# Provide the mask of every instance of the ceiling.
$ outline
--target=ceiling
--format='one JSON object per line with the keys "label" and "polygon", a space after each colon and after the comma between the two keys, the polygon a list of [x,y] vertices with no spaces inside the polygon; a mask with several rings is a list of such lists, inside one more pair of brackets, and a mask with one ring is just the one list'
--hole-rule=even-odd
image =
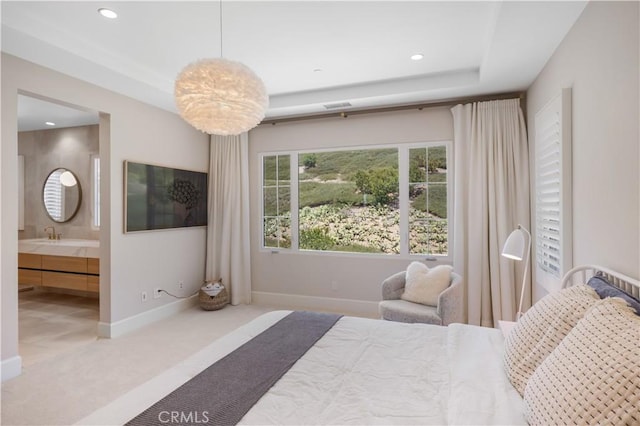
{"label": "ceiling", "polygon": [[[94,1],[1,1],[2,51],[176,113],[173,97],[174,79],[184,66],[198,59],[219,56],[246,64],[264,80],[270,99],[267,118],[274,118],[326,112],[331,104],[348,103],[342,110],[358,109],[526,90],[585,7],[586,1],[553,2],[367,1],[210,1]],[[96,12],[99,7],[107,7],[119,13],[118,19],[108,20]],[[425,56],[420,62],[409,59],[416,52]]]}
{"label": "ceiling", "polygon": [[73,127],[98,124],[99,120],[98,112],[82,110],[57,103],[53,103],[48,101],[29,96],[18,95],[18,131],[29,131],[45,129]]}

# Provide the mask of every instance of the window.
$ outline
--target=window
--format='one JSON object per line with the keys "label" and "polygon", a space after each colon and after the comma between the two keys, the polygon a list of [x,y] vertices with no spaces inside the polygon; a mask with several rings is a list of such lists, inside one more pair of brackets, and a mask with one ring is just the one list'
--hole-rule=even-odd
{"label": "window", "polygon": [[448,233],[447,172],[446,146],[432,146],[421,148],[409,149],[409,249],[411,254],[429,254],[448,255]]}
{"label": "window", "polygon": [[99,229],[100,225],[100,157],[95,154],[90,155],[91,167],[91,225],[92,229]]}
{"label": "window", "polygon": [[284,248],[303,251],[319,251],[397,255],[425,255],[448,256],[448,191],[450,182],[447,178],[447,143],[439,142],[377,148],[329,150],[267,154],[262,155],[262,188],[263,248]]}
{"label": "window", "polygon": [[263,184],[262,188],[263,200],[263,247],[286,248],[291,247],[291,207],[290,155],[272,155],[263,157]]}
{"label": "window", "polygon": [[397,206],[399,189],[398,178],[398,158],[397,149],[369,149],[367,150],[347,150],[298,154],[298,183],[299,249],[348,252],[399,253],[400,241],[398,229],[399,217]]}

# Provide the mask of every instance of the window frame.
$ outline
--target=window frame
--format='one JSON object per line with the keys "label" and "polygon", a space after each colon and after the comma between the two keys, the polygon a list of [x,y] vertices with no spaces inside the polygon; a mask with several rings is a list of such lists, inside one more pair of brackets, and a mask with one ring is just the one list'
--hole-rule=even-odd
{"label": "window frame", "polygon": [[[260,183],[259,187],[260,217],[259,251],[265,253],[291,253],[307,255],[378,258],[417,260],[423,259],[445,263],[450,263],[453,259],[453,194],[454,186],[453,182],[454,174],[452,158],[452,149],[453,145],[451,140],[430,141],[368,145],[361,145],[276,151],[258,152],[259,163]],[[299,203],[298,168],[299,158],[306,154],[326,152],[373,150],[379,149],[398,149],[398,182],[399,186],[398,203],[400,210],[400,250],[399,254],[381,253],[365,253],[299,249]],[[409,213],[408,209],[409,195],[409,149],[434,147],[437,146],[446,146],[447,178],[446,184],[447,192],[447,255],[431,254],[410,254],[409,233]],[[291,216],[291,246],[287,248],[269,247],[264,245],[264,161],[264,157],[290,155],[290,183],[291,197],[290,202]]]}

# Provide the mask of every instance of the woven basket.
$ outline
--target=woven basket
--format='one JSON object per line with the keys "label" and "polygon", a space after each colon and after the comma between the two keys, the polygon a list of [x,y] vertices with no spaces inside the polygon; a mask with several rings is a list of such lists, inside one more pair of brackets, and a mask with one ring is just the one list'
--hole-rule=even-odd
{"label": "woven basket", "polygon": [[201,308],[205,310],[217,310],[222,308],[229,303],[229,296],[226,287],[215,296],[210,296],[202,290],[199,291],[199,303]]}

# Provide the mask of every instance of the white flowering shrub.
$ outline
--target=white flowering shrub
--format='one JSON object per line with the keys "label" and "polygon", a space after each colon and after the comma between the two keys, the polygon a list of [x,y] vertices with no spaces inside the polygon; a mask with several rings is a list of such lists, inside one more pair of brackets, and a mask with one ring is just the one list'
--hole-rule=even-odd
{"label": "white flowering shrub", "polygon": [[[342,207],[326,205],[315,207],[305,207],[299,210],[300,249],[360,252],[372,252],[392,254],[399,254],[400,247],[399,210],[388,206]],[[410,234],[409,238],[411,254],[447,254],[447,220],[437,218],[428,213],[412,209],[410,216]],[[289,213],[278,220],[265,220],[265,246],[275,247],[280,240],[279,247],[290,247],[291,230]]]}

